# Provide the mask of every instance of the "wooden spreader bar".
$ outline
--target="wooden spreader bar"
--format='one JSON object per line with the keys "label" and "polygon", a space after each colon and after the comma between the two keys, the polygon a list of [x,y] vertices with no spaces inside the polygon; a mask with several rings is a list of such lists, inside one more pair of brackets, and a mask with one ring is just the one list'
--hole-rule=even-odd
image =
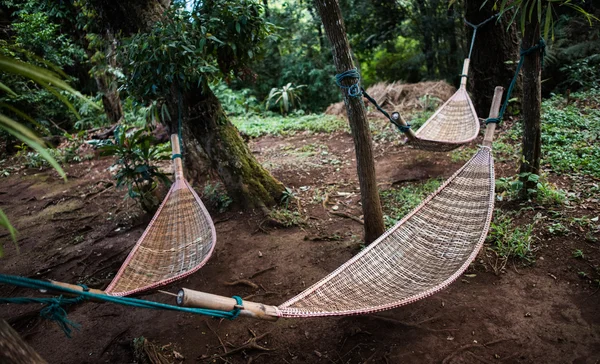
{"label": "wooden spreader bar", "polygon": [[230,311],[236,308],[241,308],[240,315],[253,318],[271,321],[276,321],[279,317],[277,307],[243,300],[242,307],[237,306],[237,301],[233,298],[206,293],[185,288],[182,288],[178,293],[176,301],[178,306],[187,307],[210,309],[226,311]]}

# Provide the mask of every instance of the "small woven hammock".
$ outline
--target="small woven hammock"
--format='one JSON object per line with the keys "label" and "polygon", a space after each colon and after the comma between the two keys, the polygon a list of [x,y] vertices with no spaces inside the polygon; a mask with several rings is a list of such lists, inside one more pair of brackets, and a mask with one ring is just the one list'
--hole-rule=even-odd
{"label": "small woven hammock", "polygon": [[[295,297],[278,306],[271,306],[244,301],[241,315],[273,320],[279,317],[308,317],[349,315],[369,313],[390,309],[414,302],[440,291],[458,278],[476,257],[487,235],[494,207],[494,164],[491,151],[492,139],[496,124],[488,124],[482,148],[458,171],[420,205],[364,250],[330,274]],[[236,304],[235,300],[183,288],[178,294],[178,304],[186,306],[224,309],[232,309]],[[503,88],[497,86],[489,118],[497,118]]]}
{"label": "small woven hammock", "polygon": [[[480,128],[480,123],[472,102],[466,90],[467,77],[470,59],[466,58],[464,62],[460,87],[451,98],[446,101],[421,127],[415,132],[407,128],[403,130],[407,137],[407,142],[417,148],[430,151],[445,152],[455,149],[464,144],[471,142],[478,136]],[[392,115],[404,128],[408,125],[400,116],[397,112]]]}
{"label": "small woven hammock", "polygon": [[171,140],[173,152],[173,163],[175,180],[163,202],[143,234],[137,242],[115,277],[106,290],[107,295],[124,296],[158,287],[190,275],[202,267],[210,257],[215,246],[216,238],[215,229],[211,218],[199,197],[184,178],[179,144],[177,135],[172,135]]}

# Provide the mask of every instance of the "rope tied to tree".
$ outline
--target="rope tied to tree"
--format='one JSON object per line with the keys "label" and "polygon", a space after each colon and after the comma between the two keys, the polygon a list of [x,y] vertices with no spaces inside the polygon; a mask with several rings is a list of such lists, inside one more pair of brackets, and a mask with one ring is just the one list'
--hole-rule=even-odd
{"label": "rope tied to tree", "polygon": [[520,59],[516,69],[515,74],[510,84],[506,94],[506,97],[497,118],[488,118],[485,120],[485,124],[495,123],[498,124],[501,122],[505,111],[506,111],[510,97],[515,86],[521,69],[524,61],[525,57],[532,54],[537,51],[541,52],[540,53],[541,66],[543,69],[543,62],[545,54],[546,43],[544,39],[540,38],[539,42],[533,46],[527,49],[521,48],[520,55]]}
{"label": "rope tied to tree", "polygon": [[78,329],[79,325],[69,320],[63,305],[77,304],[90,299],[118,304],[131,307],[175,311],[203,315],[218,318],[224,318],[232,320],[238,317],[243,307],[243,301],[241,297],[237,296],[232,297],[238,302],[231,311],[183,307],[135,298],[114,296],[90,292],[88,288],[82,285],[83,291],[76,290],[58,285],[51,282],[42,281],[24,277],[10,275],[0,274],[0,284],[5,284],[25,288],[40,290],[53,291],[78,296],[75,298],[64,298],[60,296],[57,298],[29,298],[25,297],[11,298],[0,298],[0,303],[27,304],[37,303],[46,304],[40,313],[41,316],[56,322],[69,338],[73,328]]}
{"label": "rope tied to tree", "polygon": [[[362,89],[360,86],[360,74],[356,68],[352,69],[344,72],[340,74],[335,74],[335,81],[338,86],[346,91],[349,97],[360,97],[362,94]],[[357,82],[349,86],[343,85],[341,81],[347,78],[352,78],[357,80]]]}
{"label": "rope tied to tree", "polygon": [[[405,126],[399,123],[393,118],[377,103],[375,99],[370,96],[360,85],[360,74],[357,69],[357,67],[339,74],[335,74],[335,81],[338,86],[343,89],[346,90],[349,97],[358,97],[363,96],[376,107],[378,111],[382,113],[385,117],[401,131],[406,133],[410,128],[410,123]],[[352,78],[357,79],[357,82],[349,86],[346,86],[341,83],[341,81],[346,78]]]}
{"label": "rope tied to tree", "polygon": [[493,15],[489,18],[478,24],[474,24],[466,20],[466,18],[463,19],[465,23],[473,28],[473,32],[469,53],[468,58],[470,59],[471,57],[478,28],[499,17],[500,15],[501,14],[496,14],[494,15]]}

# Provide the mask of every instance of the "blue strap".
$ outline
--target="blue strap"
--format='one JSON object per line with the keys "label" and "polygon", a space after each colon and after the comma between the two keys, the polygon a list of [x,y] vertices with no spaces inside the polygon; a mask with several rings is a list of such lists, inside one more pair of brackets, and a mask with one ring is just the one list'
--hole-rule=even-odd
{"label": "blue strap", "polygon": [[[183,307],[134,298],[126,297],[113,296],[105,294],[97,294],[85,289],[81,291],[57,285],[51,282],[42,281],[24,277],[10,275],[0,274],[0,283],[20,287],[41,290],[55,291],[77,296],[76,298],[66,299],[61,297],[55,298],[6,298],[0,297],[0,304],[5,303],[27,304],[36,303],[43,303],[50,306],[43,309],[41,313],[44,317],[56,321],[68,337],[71,332],[71,327],[78,328],[77,324],[73,323],[66,318],[66,312],[61,305],[79,303],[87,299],[109,302],[132,307],[176,311],[209,316],[216,318],[224,318],[232,320],[238,317],[242,307],[237,307],[230,311],[196,308]],[[235,296],[236,302],[241,306],[243,300],[239,297]]]}

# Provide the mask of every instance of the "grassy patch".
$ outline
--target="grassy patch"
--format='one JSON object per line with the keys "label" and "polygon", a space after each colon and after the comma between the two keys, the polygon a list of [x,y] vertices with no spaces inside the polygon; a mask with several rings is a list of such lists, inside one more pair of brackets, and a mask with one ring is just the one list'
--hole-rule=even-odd
{"label": "grassy patch", "polygon": [[[567,192],[559,188],[548,182],[545,176],[540,177],[536,175],[531,174],[527,176],[529,180],[536,182],[536,189],[528,191],[528,195],[535,198],[537,203],[544,206],[559,206],[567,203]],[[504,177],[496,180],[496,199],[500,201],[506,200],[510,201],[511,200],[519,199],[521,191],[523,187],[523,183],[518,176],[506,178]]]}
{"label": "grassy patch", "polygon": [[231,119],[235,126],[243,133],[252,137],[258,137],[267,135],[276,136],[280,136],[293,135],[298,132],[307,131],[313,133],[330,133],[336,131],[348,129],[347,122],[344,120],[334,116],[321,114],[312,114],[300,116],[262,116],[252,115],[248,117],[232,117]]}
{"label": "grassy patch", "polygon": [[387,229],[395,225],[399,220],[422,202],[426,197],[437,189],[441,184],[441,180],[436,179],[432,179],[422,184],[412,184],[398,188],[394,188],[380,192],[380,195],[384,212],[384,220]]}
{"label": "grassy patch", "polygon": [[269,216],[271,218],[283,226],[286,227],[298,226],[304,223],[304,219],[298,211],[291,211],[285,208],[277,208],[270,211]]}
{"label": "grassy patch", "polygon": [[600,149],[598,145],[600,141],[600,110],[596,107],[600,102],[600,90],[593,90],[583,93],[576,93],[571,95],[574,102],[566,106],[564,98],[556,96],[543,102],[542,129],[542,148],[544,164],[548,165],[552,170],[558,173],[574,173],[600,177]]}
{"label": "grassy patch", "polygon": [[532,246],[533,238],[533,223],[519,226],[515,226],[513,219],[505,215],[498,216],[498,210],[496,210],[496,215],[493,220],[486,240],[490,245],[490,249],[494,251],[499,259],[499,263],[493,268],[498,272],[504,268],[509,258],[515,258],[527,264],[534,262],[534,250]]}

